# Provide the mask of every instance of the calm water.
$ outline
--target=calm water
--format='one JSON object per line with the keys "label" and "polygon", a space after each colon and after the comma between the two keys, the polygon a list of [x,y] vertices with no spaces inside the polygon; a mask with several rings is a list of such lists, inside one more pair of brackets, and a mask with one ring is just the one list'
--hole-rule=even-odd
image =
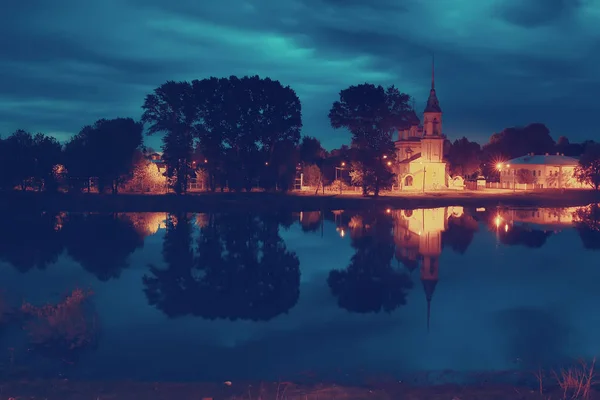
{"label": "calm water", "polygon": [[0,235],[0,372],[20,376],[65,376],[71,378],[175,380],[291,379],[315,375],[385,374],[399,377],[421,371],[467,371],[529,369],[552,366],[577,358],[600,356],[600,289],[600,210],[595,206],[564,209],[464,209],[460,207],[413,210],[314,212],[278,215],[133,213],[129,214],[4,214]]}

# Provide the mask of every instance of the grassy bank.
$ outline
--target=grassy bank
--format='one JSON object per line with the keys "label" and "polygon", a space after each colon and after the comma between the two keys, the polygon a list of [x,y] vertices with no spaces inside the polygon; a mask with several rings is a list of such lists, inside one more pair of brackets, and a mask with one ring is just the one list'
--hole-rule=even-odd
{"label": "grassy bank", "polygon": [[17,191],[0,193],[0,209],[9,210],[17,209],[63,211],[148,212],[186,211],[191,212],[250,210],[263,211],[296,211],[344,209],[360,209],[376,207],[405,208],[411,209],[450,206],[455,205],[474,207],[514,206],[561,207],[584,205],[594,202],[600,202],[600,194],[592,191],[578,190],[570,190],[563,192],[551,190],[535,192],[490,191],[437,192],[425,194],[390,194],[374,198],[370,197],[366,198],[355,194],[330,195],[267,193],[262,192],[250,193],[201,193],[178,196],[171,194],[150,195],[136,194],[99,195],[91,193],[72,194],[66,193],[53,194],[34,192],[23,192]]}
{"label": "grassy bank", "polygon": [[7,382],[0,384],[0,400],[15,399],[46,400],[138,400],[199,400],[203,399],[224,400],[392,400],[400,399],[422,400],[473,400],[477,399],[496,400],[507,400],[512,399],[531,400],[568,399],[572,398],[585,399],[593,399],[598,398],[597,392],[592,389],[575,397],[576,392],[570,391],[565,392],[560,386],[545,388],[541,392],[536,388],[521,386],[482,384],[473,386],[447,385],[420,387],[397,383],[383,383],[360,387],[340,386],[331,384],[309,385],[297,385],[290,383],[233,383],[229,386],[225,384],[175,383],[101,382],[70,382],[66,380],[59,381]]}

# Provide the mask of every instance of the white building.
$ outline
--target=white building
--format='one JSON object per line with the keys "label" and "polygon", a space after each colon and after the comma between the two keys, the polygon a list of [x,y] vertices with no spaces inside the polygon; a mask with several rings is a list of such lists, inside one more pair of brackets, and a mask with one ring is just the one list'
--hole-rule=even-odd
{"label": "white building", "polygon": [[509,160],[497,166],[500,171],[500,181],[504,187],[511,187],[515,184],[531,184],[540,185],[539,188],[581,188],[587,186],[578,182],[573,175],[578,162],[576,158],[565,156],[561,154],[551,155],[539,155],[529,154],[524,156]]}

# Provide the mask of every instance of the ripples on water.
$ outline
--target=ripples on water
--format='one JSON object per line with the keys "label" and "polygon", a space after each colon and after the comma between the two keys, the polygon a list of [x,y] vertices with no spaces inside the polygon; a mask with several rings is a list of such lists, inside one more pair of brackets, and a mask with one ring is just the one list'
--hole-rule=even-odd
{"label": "ripples on water", "polygon": [[460,371],[532,369],[551,366],[579,357],[594,357],[600,353],[600,316],[593,311],[600,300],[600,252],[600,207],[594,205],[564,209],[466,209],[454,207],[428,209],[313,212],[261,215],[246,213],[189,214],[141,213],[109,214],[45,214],[5,213],[0,231],[0,355],[0,371],[12,376],[176,380],[270,379],[354,374],[399,376],[425,371]]}

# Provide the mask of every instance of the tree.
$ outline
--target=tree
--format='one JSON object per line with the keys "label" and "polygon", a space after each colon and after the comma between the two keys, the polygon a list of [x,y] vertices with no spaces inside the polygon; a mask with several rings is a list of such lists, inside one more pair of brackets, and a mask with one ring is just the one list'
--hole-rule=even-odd
{"label": "tree", "polygon": [[527,169],[518,169],[516,173],[516,179],[517,183],[522,184],[533,184],[537,182],[537,176],[534,176],[532,171]]}
{"label": "tree", "polygon": [[307,165],[314,164],[319,165],[326,156],[326,152],[321,145],[320,141],[314,137],[308,136],[303,136],[299,146],[300,160],[303,164]]}
{"label": "tree", "polygon": [[117,193],[120,185],[132,176],[134,156],[136,152],[142,145],[143,135],[143,124],[130,118],[118,118],[109,120],[101,119],[94,124],[92,131],[87,132],[92,135],[88,143],[93,147],[98,155],[97,165],[98,171],[99,188],[101,189],[106,186],[110,186],[113,193]]}
{"label": "tree", "polygon": [[550,134],[549,130],[544,124],[538,123],[533,123],[523,127],[513,127],[504,129],[502,132],[493,134],[490,139],[489,143],[483,146],[483,157],[488,167],[488,174],[494,169],[496,163],[523,156],[530,153],[541,154],[550,153],[555,150],[555,143]]}
{"label": "tree", "polygon": [[156,163],[150,161],[145,154],[147,152],[136,151],[134,156],[132,176],[126,185],[126,189],[132,191],[137,191],[157,193],[161,193],[165,191],[167,182],[165,177]]}
{"label": "tree", "polygon": [[575,178],[581,183],[589,185],[596,190],[598,190],[600,186],[600,144],[593,143],[587,146],[585,151],[581,157],[578,165],[575,169]]}
{"label": "tree", "polygon": [[456,139],[450,146],[447,146],[448,152],[446,157],[449,164],[450,175],[454,176],[459,175],[463,177],[470,177],[476,174],[480,171],[481,157],[482,156],[481,147],[478,143],[469,141],[465,136],[460,139]]}
{"label": "tree", "polygon": [[146,96],[143,106],[142,122],[149,125],[148,130],[148,135],[163,133],[163,158],[167,167],[166,176],[170,179],[173,188],[177,194],[183,194],[187,192],[189,179],[195,172],[191,165],[191,160],[196,133],[194,125],[197,119],[197,102],[194,97],[192,86],[189,82],[182,82],[168,81],[152,91],[154,92]]}
{"label": "tree", "polygon": [[569,139],[565,136],[561,136],[557,141],[556,146],[556,152],[563,154],[566,156],[575,157],[579,157],[584,151],[584,145],[580,143],[570,143]]}
{"label": "tree", "polygon": [[377,196],[381,187],[391,183],[393,177],[388,168],[388,162],[393,163],[395,156],[395,150],[392,138],[392,133],[410,124],[413,112],[409,104],[411,98],[392,86],[386,89],[367,83],[350,87],[341,91],[339,100],[333,103],[329,116],[331,126],[335,129],[346,128],[352,133],[352,144],[355,149],[355,161],[361,162],[362,173],[365,177],[369,173],[373,178],[372,186],[368,184],[371,180],[363,180],[363,194],[367,195],[371,191]]}
{"label": "tree", "polygon": [[32,150],[34,161],[34,177],[38,182],[38,190],[55,191],[58,189],[58,184],[57,177],[55,173],[56,167],[62,160],[62,147],[56,138],[39,133],[33,137],[33,146]]}
{"label": "tree", "polygon": [[23,130],[18,130],[3,141],[4,154],[6,166],[1,173],[6,174],[5,180],[8,187],[13,188],[18,185],[23,191],[31,186],[31,181],[35,173],[35,159],[33,149],[33,136],[29,133]]}
{"label": "tree", "polygon": [[311,164],[309,165],[305,165],[303,169],[303,184],[310,187],[316,187],[322,179],[321,172],[320,168],[315,164]]}

